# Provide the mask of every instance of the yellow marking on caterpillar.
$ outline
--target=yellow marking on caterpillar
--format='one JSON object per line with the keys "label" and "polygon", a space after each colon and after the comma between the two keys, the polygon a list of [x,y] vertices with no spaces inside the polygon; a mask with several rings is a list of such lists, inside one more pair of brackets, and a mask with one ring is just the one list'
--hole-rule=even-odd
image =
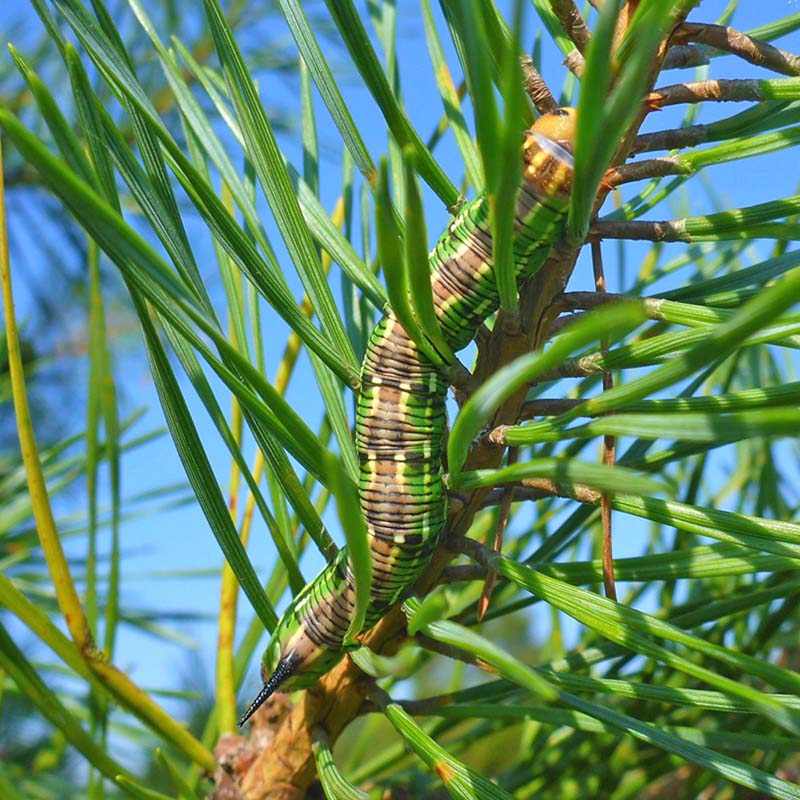
{"label": "yellow marking on caterpillar", "polygon": [[565,181],[565,179],[570,171],[569,167],[563,163],[559,162],[552,177],[551,183],[559,188]]}
{"label": "yellow marking on caterpillar", "polygon": [[529,163],[528,170],[535,175],[539,172],[541,167],[543,167],[545,163],[551,159],[550,155],[541,149],[540,151],[535,154]]}
{"label": "yellow marking on caterpillar", "polygon": [[[440,317],[444,316],[445,312],[458,303],[463,301],[463,296],[456,293],[453,293],[438,305],[441,310]],[[478,267],[474,270],[474,274],[481,276],[489,275],[493,270],[493,260],[489,259],[482,259]],[[470,255],[471,249],[468,244],[462,243],[452,256],[455,261],[466,255]]]}

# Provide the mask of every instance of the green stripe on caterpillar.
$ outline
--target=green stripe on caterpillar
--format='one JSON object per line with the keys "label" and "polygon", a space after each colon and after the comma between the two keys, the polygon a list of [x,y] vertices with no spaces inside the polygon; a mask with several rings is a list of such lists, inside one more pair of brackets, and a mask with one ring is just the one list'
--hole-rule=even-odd
{"label": "green stripe on caterpillar", "polygon": [[[416,346],[390,311],[382,318],[372,334],[362,366],[362,387],[357,406],[355,435],[360,464],[359,495],[371,548],[372,588],[363,631],[370,629],[395,604],[427,565],[445,524],[447,501],[442,461],[446,423],[446,379]],[[242,725],[279,686],[289,690],[308,688],[338,663],[349,648],[342,645],[354,608],[354,585],[345,547],[291,603],[273,634],[262,661],[263,687],[238,724]],[[447,343],[455,351],[462,349],[474,336],[482,322],[500,306],[492,262],[492,243],[488,204],[481,195],[462,207],[430,254],[431,280],[436,315]],[[560,109],[540,117],[526,136],[522,148],[524,180],[518,195],[513,252],[518,281],[524,280],[542,265],[552,245],[562,236],[572,180],[572,146],[576,113],[571,109]]]}

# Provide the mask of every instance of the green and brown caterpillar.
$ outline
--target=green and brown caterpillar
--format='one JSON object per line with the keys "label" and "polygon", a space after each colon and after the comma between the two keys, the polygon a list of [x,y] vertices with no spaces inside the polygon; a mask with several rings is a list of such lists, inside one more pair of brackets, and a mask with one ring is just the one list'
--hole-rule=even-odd
{"label": "green and brown caterpillar", "polygon": [[[372,627],[415,581],[430,559],[445,524],[447,499],[442,462],[446,421],[445,399],[448,386],[445,377],[417,347],[390,310],[381,320],[371,336],[362,367],[362,388],[357,407],[356,446],[360,461],[360,500],[371,548],[372,570],[371,594],[363,631]],[[308,688],[340,661],[347,649],[343,644],[355,604],[354,582],[345,547],[292,602],[274,632],[261,664],[264,686],[241,719],[241,726],[279,686],[290,690]],[[500,306],[493,268],[491,231],[488,204],[481,195],[462,207],[430,254],[431,282],[436,315],[446,340],[454,352],[463,348],[475,335],[481,323]],[[541,266],[550,248],[562,235],[572,180],[572,146],[576,113],[571,109],[560,109],[540,117],[526,136],[522,150],[524,178],[517,201],[513,252],[518,282],[525,279]]]}

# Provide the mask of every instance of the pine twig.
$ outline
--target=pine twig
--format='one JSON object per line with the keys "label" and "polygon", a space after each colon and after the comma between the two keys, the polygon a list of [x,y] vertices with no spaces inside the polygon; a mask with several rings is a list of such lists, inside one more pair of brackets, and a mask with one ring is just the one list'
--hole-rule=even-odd
{"label": "pine twig", "polygon": [[489,574],[489,570],[482,566],[475,564],[461,565],[448,567],[444,569],[440,577],[439,584],[446,584],[464,582],[469,582],[479,580],[485,580]]}
{"label": "pine twig", "polygon": [[691,241],[685,229],[685,220],[652,221],[630,220],[628,221],[598,221],[593,224],[590,230],[590,235],[605,239],[624,239],[663,242]]}
{"label": "pine twig", "polygon": [[710,64],[710,59],[706,49],[686,44],[688,45],[675,45],[670,48],[665,59],[663,66],[663,70],[676,69],[693,68],[699,66],[704,66]]}
{"label": "pine twig", "polygon": [[[613,600],[617,600],[613,562],[612,531],[612,512],[609,495],[603,494],[601,498],[601,515],[603,536],[602,543],[602,555],[603,581],[606,596]],[[607,292],[602,259],[601,241],[594,239],[591,243],[592,260],[596,289],[598,294],[603,295]],[[603,463],[607,466],[613,466],[615,462],[616,442],[616,437],[606,434],[603,438]],[[606,370],[603,374],[603,390],[608,391],[614,388],[613,375]],[[601,343],[601,354],[605,355],[608,350],[608,340],[604,339]]]}
{"label": "pine twig", "polygon": [[496,670],[481,659],[466,651],[451,645],[446,644],[420,633],[415,636],[415,641],[427,650],[464,663],[476,666],[482,670],[496,674]]}
{"label": "pine twig", "polygon": [[585,68],[585,60],[582,54],[576,49],[570,52],[566,57],[563,63],[579,80],[582,76]]}
{"label": "pine twig", "polygon": [[558,106],[558,102],[534,65],[531,56],[526,55],[520,58],[520,64],[523,75],[524,88],[537,110],[543,114],[555,110]]}
{"label": "pine twig", "polygon": [[556,416],[571,410],[582,403],[583,399],[555,398],[538,398],[524,404],[520,413],[520,421],[542,416]]}
{"label": "pine twig", "polygon": [[[506,487],[503,499],[501,502],[493,547],[496,552],[501,552],[504,534],[509,518],[513,495],[513,491],[510,487]],[[477,608],[477,618],[478,622],[482,621],[488,609],[492,591],[497,577],[497,573],[491,570],[487,574]],[[508,462],[509,466],[517,462],[519,451],[518,447],[510,447],[508,453]]]}
{"label": "pine twig", "polygon": [[645,99],[645,104],[653,111],[672,105],[698,103],[707,101],[720,102],[762,102],[771,98],[766,95],[762,81],[755,79],[712,79],[701,81],[680,83],[654,89]]}
{"label": "pine twig", "polygon": [[632,149],[632,155],[657,150],[668,150],[692,147],[708,142],[710,137],[710,127],[701,123],[683,128],[658,131],[637,136]]}
{"label": "pine twig", "polygon": [[615,188],[621,184],[665,176],[686,174],[690,173],[690,168],[678,158],[668,156],[659,158],[649,159],[622,165],[609,169],[602,178],[611,188]]}
{"label": "pine twig", "polygon": [[572,0],[550,0],[551,9],[559,21],[564,31],[580,53],[584,53],[590,39],[591,34],[580,12]]}
{"label": "pine twig", "polygon": [[800,58],[794,54],[752,37],[745,33],[732,28],[718,25],[701,23],[683,23],[673,36],[673,41],[694,42],[709,46],[721,51],[733,54],[752,64],[789,76],[800,76]]}
{"label": "pine twig", "polygon": [[[528,501],[544,499],[552,496],[552,492],[550,492],[528,489],[518,486],[511,486],[512,498],[512,502],[517,502],[523,500]],[[506,494],[506,487],[494,489],[485,497],[482,504],[482,508],[487,508],[501,504]]]}

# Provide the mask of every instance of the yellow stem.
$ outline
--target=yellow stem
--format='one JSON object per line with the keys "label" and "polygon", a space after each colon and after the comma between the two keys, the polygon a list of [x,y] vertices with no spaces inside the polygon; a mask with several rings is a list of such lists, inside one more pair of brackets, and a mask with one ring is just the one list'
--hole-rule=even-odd
{"label": "yellow stem", "polygon": [[[10,268],[3,177],[0,171],[0,270],[8,354],[8,363],[20,445],[37,531],[54,586],[58,603],[72,637],[81,651],[89,653],[95,650],[90,630],[79,599],[54,522],[42,471],[27,399],[14,307]],[[2,164],[2,153],[0,149],[0,164]]]}
{"label": "yellow stem", "polygon": [[[238,595],[238,582],[227,560],[223,566],[221,585],[216,666],[216,705],[220,733],[235,731],[236,721],[236,696],[233,652]],[[235,458],[231,465],[229,496],[229,510],[235,525],[238,513],[238,498],[241,480],[241,473]],[[233,396],[231,409],[233,434],[240,448],[242,441],[242,414],[238,401]],[[247,535],[240,533],[243,546],[247,546]],[[231,323],[230,328],[231,337],[235,335]]]}
{"label": "yellow stem", "polygon": [[215,766],[214,755],[153,701],[123,673],[104,661],[105,655],[96,648],[57,531],[41,466],[28,404],[14,310],[6,220],[4,188],[2,169],[2,150],[0,145],[0,274],[7,341],[9,371],[21,450],[38,536],[56,593],[56,598],[70,634],[81,656],[93,672],[115,697],[133,713],[199,764],[212,771]]}

